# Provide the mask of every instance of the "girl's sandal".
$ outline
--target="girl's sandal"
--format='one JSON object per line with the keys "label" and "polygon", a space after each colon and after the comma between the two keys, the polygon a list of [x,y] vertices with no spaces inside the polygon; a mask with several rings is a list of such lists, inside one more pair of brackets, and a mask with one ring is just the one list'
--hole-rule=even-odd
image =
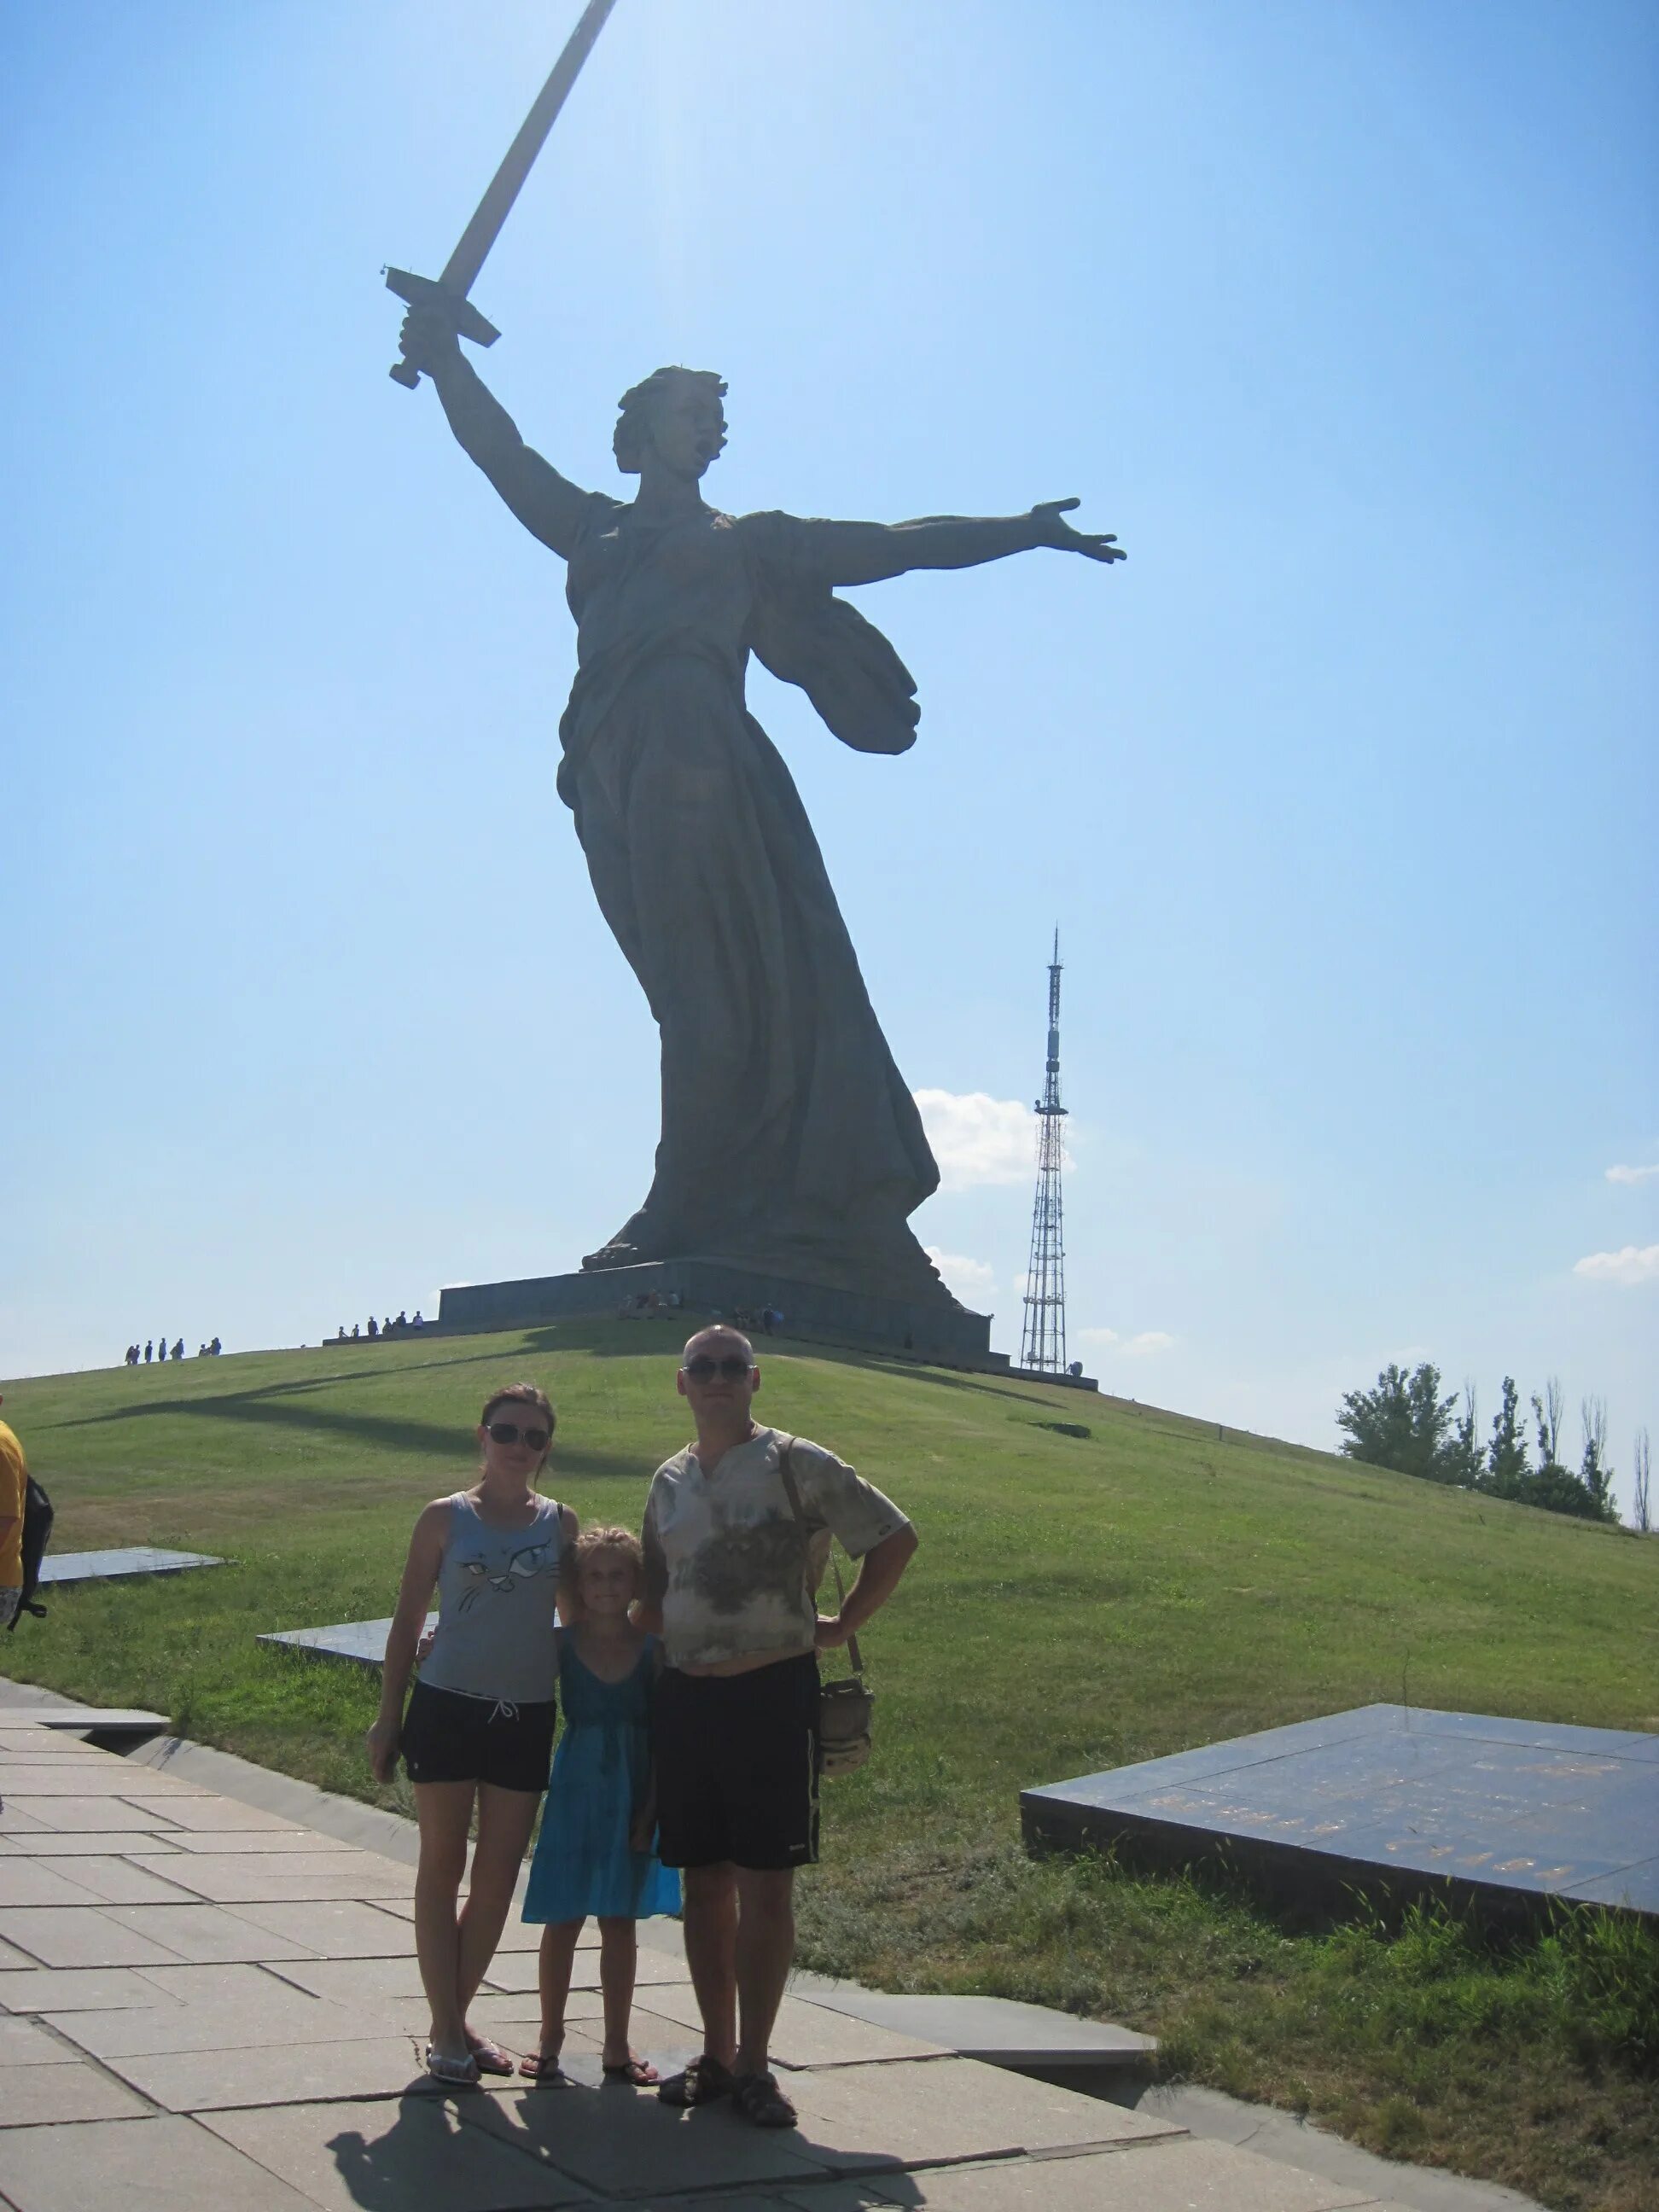
{"label": "girl's sandal", "polygon": [[774,2075],[768,2071],[739,2078],[732,2090],[732,2102],[744,2117],[757,2126],[771,2129],[786,2129],[799,2125],[797,2109],[781,2091]]}
{"label": "girl's sandal", "polygon": [[569,2086],[570,2077],[564,2073],[560,2062],[561,2053],[556,2050],[551,2052],[541,2051],[526,2057],[520,2063],[518,2072],[537,2084],[551,2087]]}
{"label": "girl's sandal", "polygon": [[511,2077],[515,2072],[514,2061],[506,2050],[489,2039],[468,2035],[469,2049],[478,2074]]}
{"label": "girl's sandal", "polygon": [[660,2078],[656,2069],[631,2052],[626,2061],[617,2064],[605,2064],[602,2068],[603,2075],[608,2081],[616,2081],[635,2087],[646,2087],[658,2085]]}
{"label": "girl's sandal", "polygon": [[666,2105],[684,2108],[699,2106],[730,2094],[735,2086],[733,2075],[720,2061],[706,2054],[692,2061],[684,2070],[659,2082],[657,2097]]}

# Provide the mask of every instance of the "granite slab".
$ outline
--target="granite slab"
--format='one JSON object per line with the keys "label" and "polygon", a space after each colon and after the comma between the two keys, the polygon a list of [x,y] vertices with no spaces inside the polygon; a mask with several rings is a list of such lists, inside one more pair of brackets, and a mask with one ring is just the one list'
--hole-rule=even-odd
{"label": "granite slab", "polygon": [[989,1996],[892,1995],[849,1987],[828,1990],[813,1987],[802,1992],[807,2002],[878,2027],[932,2039],[933,2046],[1002,2066],[1095,2069],[1110,2065],[1144,2066],[1157,2049],[1156,2040],[1110,2023],[1075,2017],[1041,2007]]}
{"label": "granite slab", "polygon": [[364,2206],[441,2205],[443,2212],[505,2212],[593,2203],[591,2191],[481,2130],[464,2128],[451,2101],[422,2095],[395,2102],[331,2102],[212,2114],[202,2122],[212,2133],[287,2182],[323,2212],[361,2212]]}
{"label": "granite slab", "polygon": [[380,1911],[375,1904],[356,1899],[262,1904],[245,1899],[223,1909],[234,1917],[269,1935],[285,1938],[296,1948],[291,1957],[307,1952],[324,1959],[343,1961],[413,1956],[413,1931],[410,1923]]}
{"label": "granite slab", "polygon": [[72,1553],[47,1553],[40,1565],[40,1582],[43,1587],[52,1588],[73,1583],[125,1577],[167,1575],[227,1564],[222,1558],[150,1547],[131,1547]]}
{"label": "granite slab", "polygon": [[[1227,2146],[1180,2138],[1158,2143],[1066,2157],[951,2166],[905,2177],[889,2196],[878,2178],[866,2203],[901,2204],[921,2212],[1342,2212],[1358,2206],[1373,2212],[1375,2200],[1358,2191]],[[799,2192],[786,2199],[793,2212],[821,2212],[817,2199]]]}
{"label": "granite slab", "polygon": [[140,1853],[134,1863],[169,1877],[208,1900],[227,1904],[360,1899],[411,1891],[414,1869],[349,1846],[304,1853],[186,1853],[154,1866]]}
{"label": "granite slab", "polygon": [[[58,2126],[63,2124],[88,2121],[138,2119],[148,2117],[146,2105],[100,2069],[79,2061],[70,2066],[0,2063],[0,2130]],[[0,2177],[0,2191],[6,2185]]]}
{"label": "granite slab", "polygon": [[462,2125],[532,2154],[550,2172],[572,2178],[605,2196],[636,2197],[700,2192],[717,2204],[715,2191],[736,2193],[775,2179],[801,2181],[827,2171],[823,2160],[791,2132],[756,2130],[718,2106],[696,2112],[677,2112],[647,2095],[612,2086],[597,2089],[574,2083],[560,2089],[513,2089],[457,2103]]}
{"label": "granite slab", "polygon": [[60,1906],[40,1908],[0,1909],[0,1937],[17,1947],[45,1967],[120,1967],[178,1963],[177,1954],[125,1925],[112,1916],[121,1908]]}
{"label": "granite slab", "polygon": [[[8,1855],[66,1861],[77,1856],[115,1856],[141,1849],[148,1855],[161,1855],[176,1848],[172,1838],[178,1832],[155,1828],[118,1830],[42,1828],[8,1838]],[[59,1869],[73,1879],[73,1869],[67,1865]],[[54,1807],[64,1801],[53,1800]]]}
{"label": "granite slab", "polygon": [[364,2098],[398,2098],[409,2094],[437,2094],[409,2037],[394,2037],[113,2057],[105,2062],[122,2080],[169,2112],[184,2112]]}
{"label": "granite slab", "polygon": [[179,1904],[109,1908],[110,1919],[164,1948],[173,1960],[204,1964],[285,1960],[312,1956],[305,1946],[262,1929],[218,1905],[188,1900]]}
{"label": "granite slab", "polygon": [[[259,1633],[256,1640],[263,1644],[312,1656],[337,1658],[378,1671],[384,1664],[385,1650],[393,1617],[388,1616],[370,1620],[335,1624],[313,1628]],[[426,1627],[434,1627],[439,1616],[434,1612],[427,1615]]]}
{"label": "granite slab", "polygon": [[131,2006],[165,2004],[173,2000],[137,1969],[124,1967],[100,1968],[52,1968],[27,1966],[0,1971],[0,2004],[10,2014],[40,2014],[80,2008],[105,2009]]}
{"label": "granite slab", "polygon": [[49,2129],[13,2130],[0,2137],[0,2191],[17,2212],[316,2212],[313,2201],[188,2120],[149,2115],[141,2119],[55,2125]]}
{"label": "granite slab", "polygon": [[1282,1887],[1396,1891],[1540,1909],[1553,1898],[1592,1901],[1659,1918],[1659,1735],[1377,1705],[1022,1793],[1022,1816],[1028,1841],[1037,1845],[1128,1845],[1164,1857],[1229,1855],[1235,1863]]}
{"label": "granite slab", "polygon": [[153,1794],[143,1786],[149,1778],[143,1768],[127,1767],[131,1785],[125,1793],[126,1802],[156,1816],[158,1824],[210,1835],[228,1832],[283,1832],[311,1838],[314,1846],[325,1841],[295,1820],[226,1796],[201,1795],[181,1797],[177,1792]]}
{"label": "granite slab", "polygon": [[[780,2007],[770,2045],[774,2062],[792,2069],[874,2063],[902,2059],[917,2060],[956,2055],[950,2045],[875,2026],[787,1994]],[[648,1987],[642,2000],[655,2015],[701,2039],[701,2017],[694,1990],[688,1985],[668,1984]]]}
{"label": "granite slab", "polygon": [[48,1861],[38,1856],[21,1863],[54,1872],[87,1893],[82,1900],[114,1905],[190,1904],[191,1894],[151,1869],[141,1868],[114,1854],[71,1856],[60,1861]]}

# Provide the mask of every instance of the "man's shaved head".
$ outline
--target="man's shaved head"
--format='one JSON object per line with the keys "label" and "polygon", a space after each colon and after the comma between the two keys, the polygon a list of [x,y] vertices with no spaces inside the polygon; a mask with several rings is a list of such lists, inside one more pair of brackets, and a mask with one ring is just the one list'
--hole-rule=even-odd
{"label": "man's shaved head", "polygon": [[693,1356],[698,1348],[708,1349],[722,1343],[731,1343],[740,1348],[752,1361],[754,1355],[752,1342],[744,1333],[732,1326],[722,1323],[714,1323],[699,1331],[688,1340],[683,1350],[682,1361]]}

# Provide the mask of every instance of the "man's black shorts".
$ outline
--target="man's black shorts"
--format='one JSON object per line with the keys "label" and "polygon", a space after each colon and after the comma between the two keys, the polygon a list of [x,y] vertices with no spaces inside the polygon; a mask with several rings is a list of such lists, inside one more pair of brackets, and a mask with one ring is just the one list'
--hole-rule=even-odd
{"label": "man's black shorts", "polygon": [[818,1844],[817,1781],[819,1680],[816,1655],[811,1652],[733,1676],[696,1677],[667,1668],[657,1685],[653,1725],[661,1861],[670,1867],[695,1868],[726,1862],[750,1870],[775,1870],[817,1863]]}
{"label": "man's black shorts", "polygon": [[465,1694],[417,1682],[411,1694],[404,1723],[399,1746],[411,1783],[482,1782],[508,1790],[539,1794],[548,1787],[556,1709],[553,1701],[514,1705]]}

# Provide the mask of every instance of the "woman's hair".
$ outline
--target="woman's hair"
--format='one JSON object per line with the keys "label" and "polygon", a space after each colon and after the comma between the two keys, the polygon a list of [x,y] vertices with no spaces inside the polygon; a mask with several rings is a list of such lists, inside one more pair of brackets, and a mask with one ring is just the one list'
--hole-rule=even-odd
{"label": "woman's hair", "polygon": [[650,432],[649,416],[653,405],[678,380],[707,386],[716,400],[725,398],[727,384],[714,373],[671,366],[660,368],[624,393],[619,402],[620,413],[613,434],[613,449],[619,470],[624,473],[638,473]]}
{"label": "woman's hair", "polygon": [[480,1419],[479,1426],[488,1427],[495,1412],[505,1405],[522,1405],[534,1408],[544,1415],[550,1439],[556,1425],[556,1417],[548,1395],[538,1387],[526,1382],[495,1389],[486,1401]]}
{"label": "woman's hair", "polygon": [[644,1564],[642,1549],[638,1537],[629,1529],[614,1526],[592,1528],[581,1532],[561,1555],[557,1579],[557,1601],[560,1621],[568,1626],[581,1620],[580,1583],[583,1565],[597,1553],[613,1550],[624,1553],[634,1568],[637,1589],[643,1589]]}

